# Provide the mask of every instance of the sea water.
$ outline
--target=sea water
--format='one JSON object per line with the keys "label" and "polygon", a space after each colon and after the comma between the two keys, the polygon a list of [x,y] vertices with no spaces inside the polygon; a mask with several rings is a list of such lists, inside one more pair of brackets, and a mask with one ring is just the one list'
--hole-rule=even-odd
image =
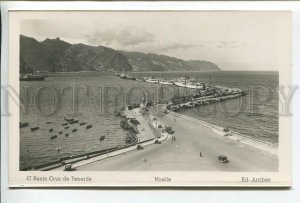
{"label": "sea water", "polygon": [[[166,86],[157,84],[120,79],[111,73],[93,72],[81,73],[57,73],[43,81],[29,82],[20,82],[20,100],[27,105],[20,110],[20,122],[29,122],[29,127],[20,128],[20,169],[29,165],[34,166],[56,160],[60,156],[76,155],[107,148],[125,145],[126,133],[120,126],[121,117],[114,116],[114,112],[127,104],[140,102],[145,95],[149,100],[157,101],[160,97],[168,100],[172,95]],[[136,77],[143,77],[152,76],[172,80],[184,76],[215,85],[240,88],[248,93],[241,100],[237,99],[229,100],[219,103],[202,106],[192,109],[181,110],[180,113],[223,127],[227,127],[240,133],[273,143],[278,143],[278,94],[276,89],[278,85],[278,72],[267,72],[219,71],[217,72],[172,72],[130,73]],[[81,122],[94,125],[91,129],[86,129],[86,125],[72,124],[69,129],[64,129],[64,116],[76,118]],[[179,88],[177,94],[183,95],[190,94],[195,90],[187,90],[183,88]],[[39,130],[31,132],[30,127],[40,126]],[[56,139],[50,140],[51,135],[58,135]],[[99,141],[100,136],[105,136],[105,140]],[[146,95],[139,88],[148,91]],[[55,130],[49,133],[50,128]],[[74,128],[77,132],[71,133]],[[65,137],[68,132],[69,136]]]}

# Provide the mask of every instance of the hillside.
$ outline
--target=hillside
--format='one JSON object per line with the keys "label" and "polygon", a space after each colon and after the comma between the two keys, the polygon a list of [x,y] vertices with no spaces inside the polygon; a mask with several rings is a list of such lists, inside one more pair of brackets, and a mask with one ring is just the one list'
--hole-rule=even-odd
{"label": "hillside", "polygon": [[52,72],[59,71],[59,58],[52,54],[51,49],[50,49],[45,45],[32,38],[27,37],[23,36],[20,36],[20,72],[23,73],[27,73],[35,70],[46,71],[50,71]]}
{"label": "hillside", "polygon": [[58,38],[54,39],[47,39],[41,42],[39,42],[33,38],[20,35],[20,73],[28,73],[37,70],[41,71],[58,72],[88,71],[105,70],[111,69],[117,71],[125,70],[129,72],[132,68],[127,59],[119,52],[109,48],[101,46],[95,47],[82,44],[76,44],[72,45],[63,41]]}
{"label": "hillside", "polygon": [[216,65],[207,61],[194,60],[192,61],[184,61],[184,60],[164,55],[152,54],[148,54],[136,52],[130,52],[120,51],[123,55],[127,57],[129,61],[132,66],[134,71],[180,71],[184,70],[187,71],[206,71],[210,70],[217,71],[221,69]]}
{"label": "hillside", "polygon": [[108,70],[108,69],[116,71],[122,71],[123,69],[129,72],[132,68],[127,59],[120,53],[112,49],[105,47],[101,46],[95,47],[82,44],[75,44],[65,51],[64,56],[62,62],[64,69],[64,71],[69,71],[73,69],[73,71],[87,70],[92,71],[99,70]]}
{"label": "hillside", "polygon": [[109,70],[116,71],[188,71],[192,70],[195,71],[221,70],[216,65],[210,62],[197,60],[191,61],[186,61],[176,58],[163,55],[153,54],[148,54],[137,52],[118,51],[104,46],[93,46],[82,44],[70,44],[58,38],[54,39],[45,39],[44,41],[40,42],[32,38],[21,35],[20,38],[20,73],[29,73],[36,70],[40,71],[59,72],[90,71],[105,71]]}

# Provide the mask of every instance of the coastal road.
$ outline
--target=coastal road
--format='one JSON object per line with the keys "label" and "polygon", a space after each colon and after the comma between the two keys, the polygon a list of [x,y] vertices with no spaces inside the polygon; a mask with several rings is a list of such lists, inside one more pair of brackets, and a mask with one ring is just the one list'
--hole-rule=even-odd
{"label": "coastal road", "polygon": [[[278,170],[278,160],[277,156],[272,154],[238,142],[216,134],[206,127],[181,118],[175,117],[169,113],[160,118],[162,123],[171,124],[175,131],[176,141],[172,141],[168,139],[161,144],[153,145],[145,147],[144,150],[139,150],[132,151],[113,157],[76,168],[77,170],[90,171],[215,171],[246,172],[250,171],[257,172],[269,172]],[[228,156],[229,163],[221,163],[217,158],[220,154]],[[202,155],[200,158],[200,151]]]}

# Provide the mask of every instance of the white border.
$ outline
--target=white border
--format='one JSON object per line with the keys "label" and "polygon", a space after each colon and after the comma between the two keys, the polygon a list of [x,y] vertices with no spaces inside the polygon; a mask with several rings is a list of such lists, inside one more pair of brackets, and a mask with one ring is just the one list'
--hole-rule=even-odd
{"label": "white border", "polygon": [[[7,34],[8,30],[8,18],[7,9],[20,10],[37,10],[41,9],[54,10],[80,10],[84,9],[91,10],[97,10],[112,9],[116,10],[137,9],[145,9],[157,10],[166,7],[170,10],[174,9],[195,10],[195,9],[208,10],[292,10],[293,16],[293,85],[299,85],[299,72],[299,67],[300,23],[300,2],[188,2],[184,3],[178,2],[166,2],[162,3],[156,2],[149,3],[141,2],[132,2],[128,3],[124,2],[108,2],[100,3],[92,2],[88,3],[84,2],[64,2],[60,3],[54,2],[50,3],[22,2],[12,2],[6,3],[1,2],[3,26],[2,56],[1,65],[1,81],[2,85],[7,84],[8,80],[7,60],[8,40]],[[136,200],[140,202],[141,200],[149,202],[158,198],[157,193],[140,191],[135,193],[121,191],[110,193],[110,191],[81,191],[79,194],[74,191],[56,191],[55,195],[52,191],[43,190],[37,193],[33,190],[8,190],[7,184],[8,182],[7,176],[8,156],[8,125],[7,118],[1,118],[1,139],[1,166],[2,164],[1,177],[2,193],[1,198],[3,198],[1,202],[18,202],[23,199],[25,194],[28,199],[32,195],[31,200],[36,199],[36,202],[40,202],[39,199],[44,201],[51,202],[67,200],[71,202],[79,202],[86,199],[83,195],[89,195],[89,202],[98,202],[94,197],[101,199],[105,193],[117,199],[116,201],[129,202],[131,197],[138,197]],[[293,175],[294,181],[293,188],[289,190],[277,191],[251,191],[255,196],[251,194],[251,199],[245,196],[248,191],[242,191],[238,192],[230,191],[208,191],[183,193],[176,191],[172,191],[158,192],[162,195],[160,200],[173,202],[173,197],[179,201],[188,199],[201,200],[207,202],[213,202],[217,200],[217,197],[222,198],[222,202],[231,202],[241,200],[244,202],[267,202],[280,202],[284,201],[289,202],[300,202],[299,193],[295,193],[299,187],[299,175],[295,172]],[[299,153],[299,125],[295,125],[299,119],[299,93],[296,93],[294,100],[293,133],[293,172],[299,171],[299,163],[295,156]],[[57,193],[65,194],[65,196],[58,196]]]}

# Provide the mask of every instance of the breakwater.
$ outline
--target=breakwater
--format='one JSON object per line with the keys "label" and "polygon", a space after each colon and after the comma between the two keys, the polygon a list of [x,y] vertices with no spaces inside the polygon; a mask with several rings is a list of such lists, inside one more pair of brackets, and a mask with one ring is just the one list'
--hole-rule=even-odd
{"label": "breakwater", "polygon": [[168,104],[166,108],[172,111],[178,111],[182,109],[185,109],[192,108],[200,106],[205,105],[212,103],[221,102],[226,100],[238,98],[245,95],[245,93],[234,93],[236,94],[226,95],[227,96],[213,97],[214,96],[196,98],[187,102],[176,104]]}

